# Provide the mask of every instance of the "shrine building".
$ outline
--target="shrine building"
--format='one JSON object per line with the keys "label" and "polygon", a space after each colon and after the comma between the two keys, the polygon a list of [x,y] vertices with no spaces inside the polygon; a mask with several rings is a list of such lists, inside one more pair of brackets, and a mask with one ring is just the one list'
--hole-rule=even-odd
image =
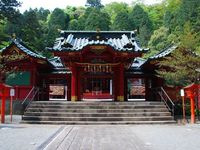
{"label": "shrine building", "polygon": [[13,62],[9,62],[8,66],[17,67],[17,71],[13,74],[8,75],[5,82],[15,88],[15,99],[23,100],[34,86],[38,88],[38,100],[55,100],[78,101],[82,101],[86,100],[91,101],[97,100],[104,101],[150,101],[155,100],[152,90],[157,87],[163,86],[164,82],[161,78],[157,77],[155,72],[157,62],[162,58],[171,53],[176,47],[172,46],[145,60],[140,57],[150,49],[141,48],[139,43],[136,39],[134,31],[61,31],[60,37],[56,39],[53,47],[51,47],[45,49],[53,54],[53,58],[47,58],[29,48],[20,40],[13,40],[10,45],[2,49],[1,51],[3,55],[19,55],[24,54],[24,58]]}

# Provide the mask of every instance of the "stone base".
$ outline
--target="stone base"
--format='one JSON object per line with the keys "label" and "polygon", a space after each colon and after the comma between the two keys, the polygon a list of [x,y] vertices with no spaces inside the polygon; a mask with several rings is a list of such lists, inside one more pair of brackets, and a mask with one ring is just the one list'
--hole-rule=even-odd
{"label": "stone base", "polygon": [[77,101],[77,96],[71,96],[71,101]]}
{"label": "stone base", "polygon": [[117,101],[124,101],[124,96],[117,96]]}

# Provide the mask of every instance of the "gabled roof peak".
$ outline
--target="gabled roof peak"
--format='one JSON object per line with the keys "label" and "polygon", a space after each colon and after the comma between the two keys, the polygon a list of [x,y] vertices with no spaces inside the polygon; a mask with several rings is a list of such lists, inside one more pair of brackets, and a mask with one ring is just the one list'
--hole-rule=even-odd
{"label": "gabled roof peak", "polygon": [[94,31],[66,31],[62,30],[64,31],[60,31],[61,35],[61,37],[56,39],[55,43],[53,48],[48,48],[49,50],[60,51],[78,51],[82,49],[86,46],[93,45],[105,45],[113,47],[115,50],[120,51],[139,52],[147,51],[149,49],[142,49],[139,44],[135,37],[136,36],[135,31],[98,31],[100,32]]}

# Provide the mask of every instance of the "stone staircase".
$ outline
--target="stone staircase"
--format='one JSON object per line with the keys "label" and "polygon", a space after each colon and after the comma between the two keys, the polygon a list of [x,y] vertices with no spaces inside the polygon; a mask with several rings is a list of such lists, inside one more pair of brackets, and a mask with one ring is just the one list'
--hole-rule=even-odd
{"label": "stone staircase", "polygon": [[104,102],[75,102],[53,101],[33,101],[30,105],[27,110],[24,114],[22,118],[22,123],[39,124],[76,124],[80,125],[99,124],[162,124],[175,123],[170,113],[167,109],[163,102]]}

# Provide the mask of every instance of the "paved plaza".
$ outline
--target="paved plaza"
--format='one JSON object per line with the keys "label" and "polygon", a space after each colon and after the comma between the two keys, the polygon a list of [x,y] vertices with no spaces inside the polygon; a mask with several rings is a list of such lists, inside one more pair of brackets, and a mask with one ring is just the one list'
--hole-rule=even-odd
{"label": "paved plaza", "polygon": [[15,116],[12,125],[9,121],[9,118],[6,118],[6,124],[0,124],[0,150],[37,150],[41,149],[50,150],[113,150],[200,150],[200,124],[196,124],[192,125],[191,124],[181,125],[177,124],[165,125],[92,125],[88,126],[58,125],[35,125],[19,124],[20,116]]}

